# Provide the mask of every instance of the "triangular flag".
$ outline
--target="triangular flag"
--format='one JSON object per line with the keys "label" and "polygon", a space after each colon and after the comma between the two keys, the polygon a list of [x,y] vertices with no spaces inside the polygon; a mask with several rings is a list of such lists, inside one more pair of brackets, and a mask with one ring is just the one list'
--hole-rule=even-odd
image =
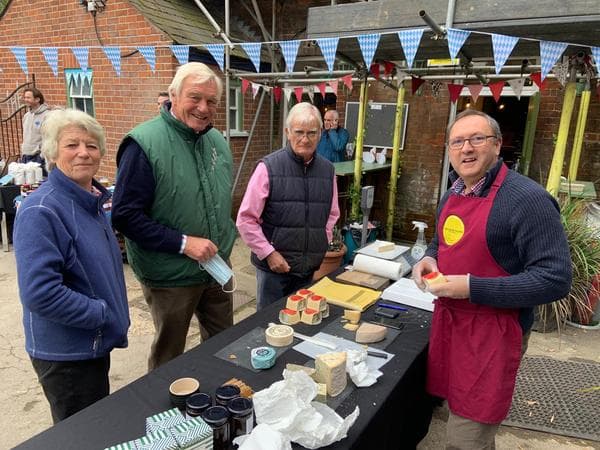
{"label": "triangular flag", "polygon": [[405,56],[408,68],[412,68],[413,62],[421,40],[424,30],[425,29],[411,29],[409,30],[403,30],[398,32],[399,39]]}
{"label": "triangular flag", "polygon": [[500,73],[500,72],[518,41],[519,39],[518,37],[496,34],[492,34],[492,43],[493,49],[496,74]]}
{"label": "triangular flag", "polygon": [[318,83],[317,86],[323,98],[325,98],[326,92],[326,86],[325,82],[320,82],[322,83]]}
{"label": "triangular flag", "polygon": [[205,44],[204,47],[206,48],[217,63],[222,72],[224,69],[224,44]]}
{"label": "triangular flag", "polygon": [[570,75],[569,64],[568,62],[557,62],[552,70],[556,78],[563,87],[567,84]]}
{"label": "triangular flag", "polygon": [[540,48],[541,66],[541,80],[543,81],[552,68],[555,63],[560,57],[568,46],[568,44],[566,43],[551,41],[539,41]]}
{"label": "triangular flag", "polygon": [[250,59],[255,68],[255,72],[260,72],[260,65],[261,59],[260,61],[261,45],[260,41],[259,43],[242,43],[240,44],[243,49],[246,53]]}
{"label": "triangular flag", "polygon": [[395,65],[393,62],[389,61],[384,61],[384,76],[388,76],[392,75]]}
{"label": "triangular flag", "polygon": [[480,93],[484,85],[480,84],[469,84],[471,85],[466,85],[469,90],[473,103],[476,103],[478,99]]}
{"label": "triangular flag", "polygon": [[337,95],[338,87],[338,80],[336,79],[332,80],[330,80],[327,82],[333,91],[335,95]]}
{"label": "triangular flag", "polygon": [[285,62],[286,62],[286,68],[288,72],[292,72],[294,67],[300,43],[300,40],[292,40],[290,41],[283,41],[279,42]]}
{"label": "triangular flag", "polygon": [[600,47],[590,47],[592,52],[593,57],[596,63],[597,68],[600,68]]}
{"label": "triangular flag", "polygon": [[380,34],[377,33],[373,34],[361,35],[357,36],[358,41],[365,63],[366,67],[370,67],[372,61],[377,48],[378,43],[380,39]]}
{"label": "triangular flag", "polygon": [[242,87],[242,93],[244,96],[246,92],[250,83],[249,80],[243,78],[241,79]]}
{"label": "triangular flag", "polygon": [[467,31],[458,29],[448,28],[447,31],[448,46],[451,58],[455,58],[458,53],[464,44],[466,40],[470,34],[470,31]]}
{"label": "triangular flag", "polygon": [[270,93],[272,91],[273,87],[265,85],[261,85],[261,87],[265,92]]}
{"label": "triangular flag", "polygon": [[11,47],[10,49],[12,53],[13,53],[19,64],[23,72],[27,75],[28,75],[28,70],[26,50],[28,50],[24,47]]}
{"label": "triangular flag", "polygon": [[43,54],[46,61],[52,70],[55,77],[58,75],[58,49],[55,47],[43,47],[40,49]]}
{"label": "triangular flag", "polygon": [[320,38],[316,40],[328,66],[329,72],[332,72],[334,68],[335,58],[336,53],[339,39],[337,36],[332,38]]}
{"label": "triangular flag", "polygon": [[274,86],[273,88],[273,92],[274,98],[277,104],[279,104],[281,98],[282,92],[282,88],[279,86]]}
{"label": "triangular flag", "polygon": [[290,101],[293,90],[292,88],[283,88],[284,93],[288,102]]}
{"label": "triangular flag", "polygon": [[380,78],[380,64],[376,62],[370,65],[370,72],[376,79],[379,78]]}
{"label": "triangular flag", "polygon": [[534,72],[536,73],[532,73],[529,75],[531,79],[538,87],[540,91],[543,91],[546,85],[546,80],[542,81],[541,74],[540,72]]}
{"label": "triangular flag", "polygon": [[503,89],[504,85],[504,81],[496,81],[498,82],[488,83],[489,88],[494,98],[497,104],[502,94]]}
{"label": "triangular flag", "polygon": [[88,47],[72,47],[71,49],[82,71],[86,72],[88,69],[88,59],[89,51]]}
{"label": "triangular flag", "polygon": [[144,58],[149,65],[153,73],[155,72],[156,58],[155,51],[155,47],[153,46],[139,46],[137,48],[140,53]]}
{"label": "triangular flag", "polygon": [[301,86],[299,86],[294,88],[295,97],[296,97],[298,103],[302,102],[303,89],[305,89]]}
{"label": "triangular flag", "polygon": [[257,94],[260,89],[261,85],[253,82],[251,83],[252,89],[253,98],[254,100]]}
{"label": "triangular flag", "polygon": [[525,80],[525,78],[518,78],[516,79],[507,80],[507,81],[509,85],[512,89],[518,99],[520,100],[521,94],[524,86]]}
{"label": "triangular flag", "polygon": [[188,45],[170,45],[169,47],[178,61],[180,65],[183,65],[189,62],[189,50],[190,46]]}
{"label": "triangular flag", "polygon": [[412,76],[411,77],[411,82],[412,94],[414,95],[419,88],[420,88],[423,83],[425,83],[425,80]]}
{"label": "triangular flag", "polygon": [[107,57],[111,63],[118,77],[122,76],[121,75],[121,60],[120,47],[101,47]]}
{"label": "triangular flag", "polygon": [[350,74],[343,76],[341,79],[346,87],[351,91],[352,89],[352,74]]}
{"label": "triangular flag", "polygon": [[457,101],[460,96],[461,93],[464,86],[462,84],[458,84],[448,83],[447,86],[449,91],[450,97],[451,102],[454,103]]}
{"label": "triangular flag", "polygon": [[307,88],[307,92],[311,102],[312,103],[314,104],[314,86],[308,86]]}

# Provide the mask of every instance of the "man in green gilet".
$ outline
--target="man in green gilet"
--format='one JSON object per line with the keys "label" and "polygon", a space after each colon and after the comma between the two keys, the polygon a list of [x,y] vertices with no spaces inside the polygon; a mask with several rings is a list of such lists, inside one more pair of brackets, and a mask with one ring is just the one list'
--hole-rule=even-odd
{"label": "man in green gilet", "polygon": [[218,254],[225,260],[229,258],[236,234],[231,214],[232,153],[221,133],[212,127],[222,89],[221,79],[205,65],[200,63],[188,63],[179,68],[168,89],[170,98],[156,117],[139,125],[129,132],[121,143],[117,156],[118,174],[112,209],[113,224],[126,238],[128,260],[141,285],[152,315],[156,331],[149,358],[149,371],[182,353],[192,315],[197,315],[203,341],[233,324],[232,298],[226,286],[221,286],[205,271],[199,267],[199,262],[206,263]]}

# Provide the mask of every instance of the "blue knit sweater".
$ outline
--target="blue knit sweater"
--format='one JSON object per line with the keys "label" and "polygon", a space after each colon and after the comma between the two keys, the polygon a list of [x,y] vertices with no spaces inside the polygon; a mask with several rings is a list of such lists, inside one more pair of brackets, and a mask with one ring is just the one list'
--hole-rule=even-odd
{"label": "blue knit sweater", "polygon": [[[510,170],[497,194],[488,219],[486,231],[487,244],[494,259],[510,276],[491,278],[480,277],[475,274],[470,274],[470,299],[472,303],[501,308],[520,308],[520,322],[524,332],[529,330],[533,322],[533,307],[557,300],[567,295],[570,290],[572,277],[570,252],[563,226],[561,225],[558,203],[539,184],[524,176]],[[486,197],[502,163],[501,159],[487,174],[482,196]],[[436,258],[438,247],[437,227],[436,232],[425,255]],[[456,195],[447,190],[438,207],[438,216],[450,195]],[[458,176],[453,172],[450,177],[453,182]]]}
{"label": "blue knit sweater", "polygon": [[115,347],[126,347],[129,316],[120,250],[102,207],[109,195],[102,186],[93,182],[102,195],[96,196],[84,190],[58,169],[50,171],[49,180],[25,200],[19,209],[15,221],[14,242],[27,352],[34,358],[56,361],[84,360],[105,356]]}

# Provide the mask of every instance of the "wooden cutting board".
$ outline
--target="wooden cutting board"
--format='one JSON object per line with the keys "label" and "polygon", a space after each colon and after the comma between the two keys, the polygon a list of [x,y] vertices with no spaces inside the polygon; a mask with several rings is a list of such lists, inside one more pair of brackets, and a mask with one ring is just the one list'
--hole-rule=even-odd
{"label": "wooden cutting board", "polygon": [[384,289],[389,285],[390,281],[388,278],[386,278],[358,271],[346,271],[336,277],[336,281],[341,282],[357,285],[370,288],[376,290],[380,290]]}

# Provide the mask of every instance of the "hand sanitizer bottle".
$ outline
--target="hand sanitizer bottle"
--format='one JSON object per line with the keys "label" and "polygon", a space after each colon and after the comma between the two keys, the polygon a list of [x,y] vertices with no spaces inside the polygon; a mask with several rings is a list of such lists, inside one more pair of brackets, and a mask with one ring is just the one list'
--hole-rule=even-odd
{"label": "hand sanitizer bottle", "polygon": [[418,228],[418,235],[416,241],[411,250],[411,257],[416,261],[422,259],[424,255],[427,248],[424,232],[425,228],[427,228],[427,224],[423,222],[417,221],[412,221],[413,229]]}

